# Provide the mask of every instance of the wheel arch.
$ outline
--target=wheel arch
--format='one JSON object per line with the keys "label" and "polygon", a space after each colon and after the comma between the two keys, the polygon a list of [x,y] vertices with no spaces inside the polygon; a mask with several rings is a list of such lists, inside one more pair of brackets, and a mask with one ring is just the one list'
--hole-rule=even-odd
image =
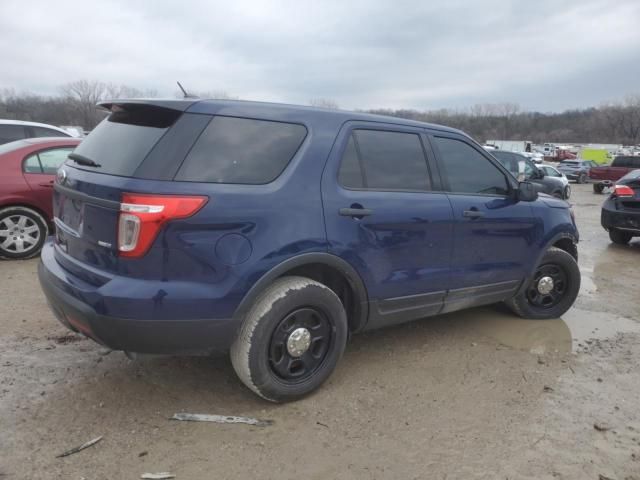
{"label": "wheel arch", "polygon": [[0,211],[1,211],[7,208],[25,208],[33,211],[39,215],[43,219],[44,223],[47,228],[47,234],[51,234],[53,230],[53,223],[48,216],[42,209],[35,205],[28,202],[18,201],[11,201],[11,202],[0,204]]}
{"label": "wheel arch", "polygon": [[354,332],[359,331],[365,326],[368,316],[368,295],[363,281],[355,269],[343,259],[331,254],[319,252],[304,254],[289,258],[274,267],[261,276],[253,285],[243,298],[232,317],[240,323],[260,294],[276,279],[288,275],[295,275],[307,277],[324,284],[336,293],[345,306],[349,323],[349,331]]}

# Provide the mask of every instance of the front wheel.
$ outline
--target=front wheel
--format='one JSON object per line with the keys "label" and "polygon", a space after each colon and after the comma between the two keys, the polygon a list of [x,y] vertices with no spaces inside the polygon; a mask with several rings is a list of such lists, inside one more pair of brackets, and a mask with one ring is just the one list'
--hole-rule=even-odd
{"label": "front wheel", "polygon": [[593,184],[593,192],[596,194],[602,194],[603,190],[604,190],[604,186],[600,184]]}
{"label": "front wheel", "polygon": [[623,231],[616,229],[611,228],[609,231],[610,240],[614,243],[617,244],[625,245],[629,243],[633,236],[630,232]]}
{"label": "front wheel", "polygon": [[571,194],[571,187],[568,185],[567,185],[564,190],[564,199],[567,200],[570,198]]}
{"label": "front wheel", "polygon": [[267,400],[277,402],[296,400],[318,388],[332,373],[345,349],[348,332],[346,313],[342,303],[336,294],[323,284],[304,277],[289,276],[278,279],[262,294],[250,310],[243,322],[240,332],[231,347],[231,360],[234,368],[241,381],[250,389]]}
{"label": "front wheel", "polygon": [[544,255],[533,276],[528,282],[526,288],[513,298],[506,302],[507,306],[515,313],[523,318],[534,319],[548,319],[557,318],[564,314],[574,303],[580,289],[581,277],[576,260],[568,252],[552,246]]}

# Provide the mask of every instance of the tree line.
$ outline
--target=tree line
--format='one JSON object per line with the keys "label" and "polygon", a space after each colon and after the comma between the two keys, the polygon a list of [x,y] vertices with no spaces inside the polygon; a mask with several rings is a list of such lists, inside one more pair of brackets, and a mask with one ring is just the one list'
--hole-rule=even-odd
{"label": "tree line", "polygon": [[[490,139],[513,140],[529,140],[535,143],[551,142],[556,143],[608,143],[635,145],[640,143],[640,95],[630,95],[621,100],[590,108],[570,110],[559,113],[523,112],[519,105],[512,103],[480,104],[464,109],[415,110],[411,109],[369,109],[368,112],[445,125],[463,130],[482,142]],[[9,88],[0,92],[0,118],[35,121],[57,125],[76,125],[90,130],[105,117],[105,113],[96,107],[97,102],[117,98],[158,97],[155,90],[143,90],[129,86],[86,80],[80,80],[60,86],[58,95],[46,96],[28,93],[17,93]],[[202,98],[235,98],[222,91],[188,92]],[[317,98],[308,101],[311,105],[338,109],[337,103],[329,99]],[[176,97],[181,97],[182,93],[176,90]]]}

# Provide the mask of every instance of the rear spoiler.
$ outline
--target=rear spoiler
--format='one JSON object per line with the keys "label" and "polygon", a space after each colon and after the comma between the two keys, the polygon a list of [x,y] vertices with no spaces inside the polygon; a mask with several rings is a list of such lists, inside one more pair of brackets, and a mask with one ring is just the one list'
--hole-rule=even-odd
{"label": "rear spoiler", "polygon": [[103,101],[98,103],[97,106],[111,112],[114,106],[135,105],[143,105],[154,106],[167,109],[183,112],[187,110],[191,106],[199,101],[199,99],[180,100],[170,99],[118,99]]}

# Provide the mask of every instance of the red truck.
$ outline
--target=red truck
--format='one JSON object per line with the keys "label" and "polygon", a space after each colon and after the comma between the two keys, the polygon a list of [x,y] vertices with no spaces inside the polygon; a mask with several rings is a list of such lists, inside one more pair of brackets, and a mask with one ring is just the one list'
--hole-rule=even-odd
{"label": "red truck", "polygon": [[616,181],[634,169],[640,169],[640,156],[616,156],[611,164],[606,166],[592,167],[588,174],[590,183],[592,183],[594,193],[602,193],[605,188],[613,186]]}

